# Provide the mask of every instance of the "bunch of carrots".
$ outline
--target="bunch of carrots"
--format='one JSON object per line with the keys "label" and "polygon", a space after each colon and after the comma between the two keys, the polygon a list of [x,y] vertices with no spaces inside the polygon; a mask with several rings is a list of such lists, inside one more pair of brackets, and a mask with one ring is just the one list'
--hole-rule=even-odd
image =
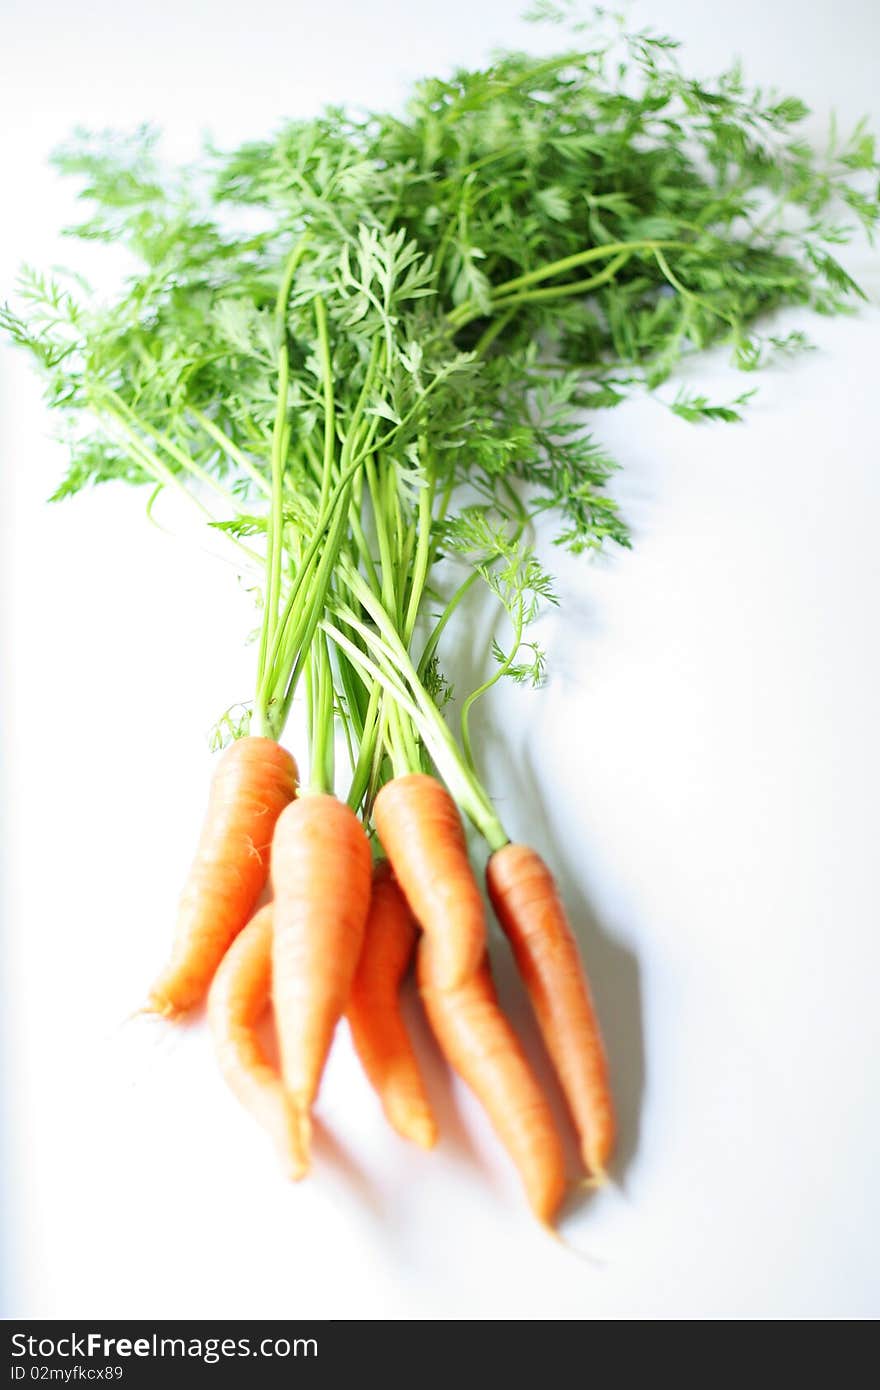
{"label": "bunch of carrots", "polygon": [[[487,894],[512,950],[571,1115],[589,1181],[602,1182],[614,1151],[615,1123],[608,1068],[583,964],[550,871],[535,850],[510,841],[480,774],[470,715],[500,678],[541,683],[545,659],[530,626],[556,593],[535,541],[536,523],[575,555],[630,541],[608,483],[615,468],[584,420],[644,389],[685,420],[736,420],[748,392],[727,406],[685,392],[663,399],[678,363],[711,344],[726,343],[743,371],[807,345],[803,334],[763,330],[762,318],[789,303],[838,313],[860,291],[833,253],[857,222],[870,234],[880,220],[875,143],[863,125],[820,156],[791,129],[808,113],[800,101],[746,89],[738,67],[711,84],[686,78],[668,37],[624,33],[603,10],[592,42],[550,56],[504,53],[486,67],[417,83],[403,111],[355,116],[336,108],[227,153],[209,149],[195,165],[168,171],[157,157],[155,132],[80,134],[55,156],[90,208],[75,237],[127,250],[135,267],[111,297],[90,290],[82,275],[22,274],[19,306],[0,309],[0,328],[33,354],[46,379],[48,404],[65,418],[72,459],[56,498],[111,480],[149,488],[148,515],[170,505],[191,509],[255,594],[260,615],[253,698],[218,721],[219,758],[204,829],[182,900],[172,955],[148,997],[151,1011],[173,1018],[206,1002],[221,1067],[233,1090],[272,1135],[292,1178],[308,1170],[311,1120],[331,1042],[342,1017],[393,1128],[429,1148],[437,1126],[399,1006],[400,986],[414,958],[422,1002],[442,1052],[484,1107],[539,1219],[552,1222],[566,1187],[560,1133],[492,984],[483,896],[468,858],[465,819],[488,848]],[[476,590],[498,605],[491,673],[463,697],[443,675]],[[304,782],[282,742],[294,699],[305,697],[309,772]],[[271,1006],[281,1055],[277,1070],[261,1047],[257,1024]],[[344,746],[350,773],[337,769],[337,745]]]}
{"label": "bunch of carrots", "polygon": [[[374,801],[375,856],[367,830],[354,812],[332,794],[300,790],[295,759],[273,739],[243,736],[219,760],[201,840],[182,898],[173,954],[149,995],[149,1008],[172,1018],[206,999],[218,1061],[231,1089],[272,1135],[288,1176],[299,1180],[309,1171],[310,1117],[335,1031],[346,1016],[358,1056],[396,1132],[427,1149],[435,1143],[437,1130],[420,1069],[400,1012],[399,990],[415,955],[421,998],[438,1042],[449,1063],[478,1097],[521,1177],[531,1208],[542,1222],[551,1222],[565,1193],[565,1173],[561,1140],[547,1102],[495,993],[487,952],[484,908],[455,803],[439,779],[419,772],[392,777]],[[613,1149],[615,1125],[605,1054],[578,949],[550,873],[534,850],[508,842],[494,851],[486,868],[489,896],[512,948],[571,1111],[589,1175],[602,1182]],[[271,1005],[279,1040],[280,1073],[269,1063],[257,1027]],[[273,900],[256,908],[269,881]]]}

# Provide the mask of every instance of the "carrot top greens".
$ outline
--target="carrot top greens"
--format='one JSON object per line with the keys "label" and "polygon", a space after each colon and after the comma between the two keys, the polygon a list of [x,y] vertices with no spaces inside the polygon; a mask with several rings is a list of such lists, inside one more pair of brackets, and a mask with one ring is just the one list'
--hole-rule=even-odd
{"label": "carrot top greens", "polygon": [[[261,576],[261,622],[253,712],[262,731],[279,736],[301,678],[309,694],[313,785],[333,784],[333,731],[340,716],[353,767],[350,803],[367,811],[388,772],[434,764],[492,845],[505,838],[478,778],[467,723],[473,701],[501,675],[539,682],[545,661],[528,628],[553,585],[529,538],[533,520],[548,513],[557,543],[577,552],[630,543],[625,522],[606,486],[616,466],[589,429],[590,414],[647,389],[683,418],[736,420],[749,393],[722,404],[670,384],[680,360],[713,344],[725,344],[744,373],[808,344],[802,333],[777,334],[770,313],[791,304],[837,314],[861,293],[834,253],[860,227],[871,236],[880,215],[874,137],[862,126],[818,153],[797,132],[808,111],[799,100],[751,89],[735,67],[710,84],[684,75],[673,40],[602,19],[575,29],[576,46],[550,57],[505,53],[483,68],[417,82],[403,112],[355,114],[337,107],[228,152],[208,149],[193,167],[166,169],[151,128],[130,135],[79,133],[53,157],[60,171],[77,179],[89,213],[71,235],[127,247],[135,265],[113,299],[96,297],[80,277],[23,272],[16,307],[3,310],[4,328],[36,357],[46,377],[48,403],[70,419],[70,464],[55,498],[113,479],[184,493],[236,548],[242,567]],[[495,671],[461,704],[461,747],[439,711],[450,693],[438,664],[459,603],[474,583],[486,583],[510,619],[510,640],[494,647]]]}

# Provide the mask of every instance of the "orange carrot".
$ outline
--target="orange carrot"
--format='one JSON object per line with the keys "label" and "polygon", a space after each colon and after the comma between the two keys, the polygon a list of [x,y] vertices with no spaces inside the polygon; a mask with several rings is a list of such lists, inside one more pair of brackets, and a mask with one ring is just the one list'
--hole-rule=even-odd
{"label": "orange carrot", "polygon": [[545,1042],[559,1078],[579,1135],[584,1160],[593,1177],[603,1180],[614,1143],[616,1125],[606,1057],[583,965],[553,878],[540,856],[528,847],[509,843],[491,856],[487,869],[487,885],[496,914],[511,945]]}
{"label": "orange carrot", "polygon": [[469,862],[462,824],[455,802],[437,778],[422,774],[409,774],[392,779],[380,791],[374,803],[374,819],[378,834],[411,910],[432,943],[434,982],[436,988],[454,988],[464,983],[478,967],[485,949],[485,917],[482,899]]}
{"label": "orange carrot", "polygon": [[278,819],[272,853],[272,880],[275,897],[273,953],[273,995],[281,1056],[281,1073],[289,1096],[306,1115],[316,1096],[336,1025],[345,1010],[361,949],[370,901],[371,853],[368,837],[353,810],[330,794],[308,794],[287,807]]}
{"label": "orange carrot", "polygon": [[518,1170],[533,1212],[545,1225],[551,1222],[565,1194],[564,1155],[553,1117],[514,1032],[499,1005],[486,956],[475,975],[455,991],[436,987],[431,943],[425,938],[420,945],[417,960],[420,991],[431,1026],[449,1063],[482,1103],[498,1136]]}
{"label": "orange carrot", "polygon": [[223,753],[212,782],[209,804],[196,856],[180,901],[171,958],[149,993],[147,1008],[167,1016],[188,1009],[201,1001],[229,944],[247,922],[266,883],[272,834],[279,814],[295,795],[298,768],[290,754],[272,739],[245,736]]}
{"label": "orange carrot", "polygon": [[272,905],[267,905],[258,912],[233,942],[215,974],[208,995],[208,1016],[221,1072],[236,1096],[273,1137],[287,1173],[294,1181],[304,1176],[308,1166],[302,1138],[300,1116],[286,1093],[278,1075],[267,1059],[256,1032],[256,1026],[269,1004],[271,980]]}
{"label": "orange carrot", "polygon": [[414,952],[417,933],[408,908],[387,860],[380,860],[374,868],[371,901],[364,942],[347,1009],[347,1016],[356,1052],[394,1130],[423,1147],[431,1148],[436,1140],[436,1125],[425,1090],[418,1062],[400,1012],[399,989]]}

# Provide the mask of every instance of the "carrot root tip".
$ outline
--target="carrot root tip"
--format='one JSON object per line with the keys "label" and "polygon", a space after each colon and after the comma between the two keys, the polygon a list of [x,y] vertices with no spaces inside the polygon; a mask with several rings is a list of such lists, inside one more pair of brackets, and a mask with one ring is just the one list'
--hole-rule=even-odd
{"label": "carrot root tip", "polygon": [[133,1018],[140,1015],[151,1015],[162,1019],[171,1020],[181,1016],[184,1011],[179,1009],[171,1000],[164,996],[155,993],[151,993],[144,1004],[129,1016]]}
{"label": "carrot root tip", "polygon": [[298,1107],[296,1119],[297,1136],[299,1149],[303,1156],[304,1172],[307,1172],[310,1165],[310,1160],[312,1136],[312,1126],[309,1112]]}
{"label": "carrot root tip", "polygon": [[167,1013],[162,1013],[149,1001],[127,1013],[120,1021],[121,1028],[138,1019],[145,1019],[152,1022],[158,1022],[171,1015]]}
{"label": "carrot root tip", "polygon": [[390,1125],[400,1137],[426,1150],[434,1148],[438,1135],[436,1123],[433,1115],[429,1109],[404,1102],[398,1097],[388,1097],[384,1106],[386,1117]]}
{"label": "carrot root tip", "polygon": [[607,1170],[599,1166],[593,1166],[590,1173],[582,1179],[579,1185],[582,1189],[598,1191],[608,1186],[611,1180]]}
{"label": "carrot root tip", "polygon": [[437,1139],[437,1128],[432,1118],[426,1115],[411,1119],[406,1127],[404,1136],[423,1149],[428,1150],[435,1146]]}

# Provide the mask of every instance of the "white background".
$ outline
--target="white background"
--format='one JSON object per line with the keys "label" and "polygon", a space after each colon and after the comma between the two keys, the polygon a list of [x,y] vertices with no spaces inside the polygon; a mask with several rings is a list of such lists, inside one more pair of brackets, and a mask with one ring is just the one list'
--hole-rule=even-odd
{"label": "white background", "polygon": [[[880,460],[877,446],[880,256],[850,255],[874,302],[851,320],[809,323],[818,352],[767,375],[745,426],[691,428],[649,402],[601,416],[596,428],[626,466],[617,488],[636,535],[635,553],[561,567],[562,613],[548,626],[552,681],[534,697],[512,689],[484,708],[477,725],[488,778],[514,834],[534,841],[554,863],[583,936],[610,1050],[622,1121],[621,1184],[571,1213],[557,1245],[532,1224],[506,1161],[468,1098],[446,1080],[420,1026],[444,1136],[434,1155],[415,1154],[388,1132],[341,1035],[323,1092],[315,1177],[295,1189],[278,1177],[270,1147],[220,1083],[201,1024],[175,1031],[123,1021],[163,954],[210,774],[204,734],[223,706],[249,694],[253,653],[242,645],[253,616],[232,572],[146,524],[141,496],[108,489],[53,509],[43,504],[64,463],[27,362],[5,349],[0,356],[4,658],[5,967],[3,972],[5,1313],[47,1317],[714,1318],[876,1316],[880,1063],[877,853]],[[167,128],[170,153],[190,155],[204,129],[229,143],[331,101],[393,104],[414,75],[480,59],[491,44],[524,40],[516,1],[300,0],[165,0],[146,6],[1,0],[0,114],[3,148],[0,287],[25,257],[41,266],[64,256],[56,232],[72,210],[44,156],[74,123],[123,126],[154,117]],[[711,5],[694,0],[650,0],[634,14],[688,41],[687,67],[709,74],[740,53],[753,79],[805,95],[823,123],[833,104],[845,121],[877,108],[878,16],[872,0]],[[715,359],[698,374],[716,396],[733,395],[744,382]],[[531,1047],[535,1041],[509,968],[501,967],[504,994]],[[478,614],[465,649],[486,638]]]}

